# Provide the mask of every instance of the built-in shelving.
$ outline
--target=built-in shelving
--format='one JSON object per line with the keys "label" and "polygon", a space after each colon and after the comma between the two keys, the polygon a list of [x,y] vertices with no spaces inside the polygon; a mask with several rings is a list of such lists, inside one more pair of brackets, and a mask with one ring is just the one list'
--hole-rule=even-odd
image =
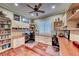
{"label": "built-in shelving", "polygon": [[67,21],[67,28],[70,30],[79,30],[79,28],[77,24],[79,24],[79,3],[73,3],[70,7],[67,12],[68,13],[67,16],[68,16]]}
{"label": "built-in shelving", "polygon": [[76,12],[76,13],[69,17],[68,20],[69,21],[74,21],[79,20],[79,12]]}
{"label": "built-in shelving", "polygon": [[0,52],[6,51],[7,50],[11,48],[11,43],[12,45],[11,40],[11,20],[9,18],[5,17],[0,17]]}
{"label": "built-in shelving", "polygon": [[79,30],[79,28],[63,28],[59,27],[59,28],[56,29],[59,30],[69,30],[74,31],[75,30]]}
{"label": "built-in shelving", "polygon": [[67,10],[70,11],[73,9],[79,9],[79,3],[72,3],[69,9]]}

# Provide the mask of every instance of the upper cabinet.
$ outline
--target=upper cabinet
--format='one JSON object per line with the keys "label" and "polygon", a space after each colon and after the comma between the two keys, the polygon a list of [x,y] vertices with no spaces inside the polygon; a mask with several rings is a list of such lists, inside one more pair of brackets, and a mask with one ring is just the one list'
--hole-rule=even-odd
{"label": "upper cabinet", "polygon": [[74,28],[78,29],[79,27],[79,3],[73,3],[70,7],[68,11],[67,12],[67,27],[70,28]]}
{"label": "upper cabinet", "polygon": [[67,17],[69,21],[72,20],[78,20],[79,18],[78,14],[79,16],[79,3],[73,3],[70,7],[68,11],[67,10],[67,14],[68,12]]}

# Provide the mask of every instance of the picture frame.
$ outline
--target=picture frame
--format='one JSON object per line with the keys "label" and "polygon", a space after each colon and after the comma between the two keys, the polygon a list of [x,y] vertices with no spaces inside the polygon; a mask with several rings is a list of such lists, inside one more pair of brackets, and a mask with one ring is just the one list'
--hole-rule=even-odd
{"label": "picture frame", "polygon": [[14,14],[14,20],[19,21],[20,21],[20,16],[16,14]]}

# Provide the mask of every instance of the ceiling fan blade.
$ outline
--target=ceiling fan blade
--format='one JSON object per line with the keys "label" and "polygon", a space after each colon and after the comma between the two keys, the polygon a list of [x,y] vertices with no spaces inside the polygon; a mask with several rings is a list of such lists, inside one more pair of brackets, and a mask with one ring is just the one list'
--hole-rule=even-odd
{"label": "ceiling fan blade", "polygon": [[30,11],[32,12],[28,12],[31,13],[36,12],[34,11]]}
{"label": "ceiling fan blade", "polygon": [[42,5],[40,2],[38,5],[38,10]]}
{"label": "ceiling fan blade", "polygon": [[38,11],[38,12],[45,13],[45,11],[39,10]]}
{"label": "ceiling fan blade", "polygon": [[38,16],[38,13],[36,13],[36,16]]}
{"label": "ceiling fan blade", "polygon": [[28,3],[26,6],[32,9],[35,9],[29,5]]}

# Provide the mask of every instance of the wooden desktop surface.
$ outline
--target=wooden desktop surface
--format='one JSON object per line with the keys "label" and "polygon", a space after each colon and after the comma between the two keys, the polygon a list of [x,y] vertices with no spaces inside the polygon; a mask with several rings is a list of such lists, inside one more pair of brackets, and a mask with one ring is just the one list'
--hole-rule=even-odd
{"label": "wooden desktop surface", "polygon": [[74,46],[72,42],[67,40],[67,39],[63,37],[62,39],[62,37],[58,37],[60,47],[60,51],[61,55],[66,56],[79,56],[79,49]]}

